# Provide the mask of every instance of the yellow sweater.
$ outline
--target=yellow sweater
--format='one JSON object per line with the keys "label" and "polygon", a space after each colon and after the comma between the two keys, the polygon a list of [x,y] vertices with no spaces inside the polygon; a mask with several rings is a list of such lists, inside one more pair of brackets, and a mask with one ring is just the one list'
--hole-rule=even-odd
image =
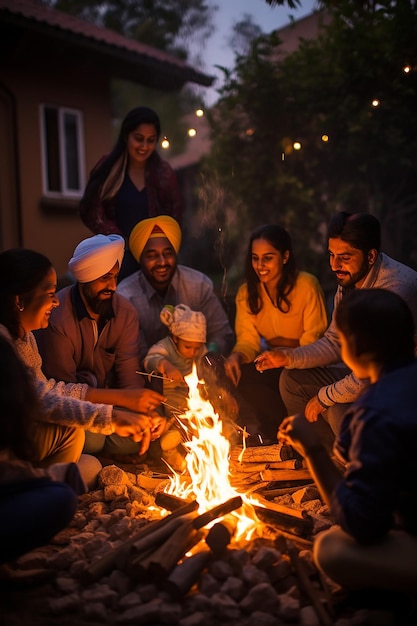
{"label": "yellow sweater", "polygon": [[268,296],[263,284],[259,284],[262,301],[262,307],[259,313],[255,315],[251,313],[247,300],[247,287],[246,283],[240,287],[236,296],[236,311],[235,330],[237,339],[233,351],[242,352],[251,362],[261,350],[261,337],[267,342],[277,336],[299,340],[300,345],[310,344],[322,336],[327,327],[328,322],[323,292],[317,278],[308,272],[299,272],[296,283],[289,297],[291,307],[288,313],[284,313],[274,306]]}

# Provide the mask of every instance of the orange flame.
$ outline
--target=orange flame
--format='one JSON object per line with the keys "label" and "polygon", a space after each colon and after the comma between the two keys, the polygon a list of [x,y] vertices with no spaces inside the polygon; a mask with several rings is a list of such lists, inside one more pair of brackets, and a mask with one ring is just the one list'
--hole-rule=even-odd
{"label": "orange flame", "polygon": [[248,497],[243,494],[239,494],[231,485],[229,479],[230,475],[229,464],[230,443],[222,433],[222,421],[209,402],[202,399],[198,389],[198,379],[195,365],[190,375],[185,378],[189,388],[188,410],[178,418],[189,440],[183,444],[188,451],[185,460],[187,466],[189,477],[175,473],[166,491],[179,497],[186,498],[193,496],[199,504],[199,514],[238,495],[242,496],[243,506],[232,514],[238,518],[235,540],[252,538],[260,524]]}

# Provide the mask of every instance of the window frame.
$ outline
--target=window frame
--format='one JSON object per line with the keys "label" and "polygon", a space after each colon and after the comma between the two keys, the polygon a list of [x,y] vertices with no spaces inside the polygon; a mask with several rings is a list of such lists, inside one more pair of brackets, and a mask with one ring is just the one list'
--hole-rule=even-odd
{"label": "window frame", "polygon": [[[69,107],[46,103],[41,103],[39,112],[40,118],[41,144],[42,178],[42,185],[43,195],[47,198],[68,198],[79,199],[83,194],[85,186],[85,140],[84,133],[83,114],[81,110]],[[59,191],[49,189],[48,173],[47,132],[45,116],[45,112],[48,108],[56,112],[58,120],[57,128],[58,134],[58,145],[60,172]],[[79,183],[78,189],[69,189],[67,177],[68,156],[66,150],[65,123],[65,115],[74,115],[76,127],[76,147],[77,171]]]}

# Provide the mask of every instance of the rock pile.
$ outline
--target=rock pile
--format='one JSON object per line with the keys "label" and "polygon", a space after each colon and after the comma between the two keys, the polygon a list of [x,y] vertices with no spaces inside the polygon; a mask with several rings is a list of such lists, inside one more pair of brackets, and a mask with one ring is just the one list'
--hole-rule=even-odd
{"label": "rock pile", "polygon": [[[155,503],[156,494],[164,485],[164,480],[156,480],[150,472],[127,472],[113,464],[102,469],[98,489],[80,497],[79,509],[70,526],[55,537],[53,543],[21,557],[14,565],[14,587],[3,586],[0,598],[3,607],[0,617],[0,626],[71,626],[91,626],[96,624],[206,626],[216,625],[241,626],[275,626],[283,624],[296,624],[308,626],[335,624],[341,625],[366,623],[336,616],[332,594],[312,564],[310,541],[287,535],[267,524],[262,524],[260,536],[243,545],[230,545],[221,552],[212,552],[203,538],[194,556],[183,561],[183,566],[199,559],[201,563],[193,566],[198,575],[189,585],[181,585],[188,576],[182,571],[179,579],[137,579],[129,570],[129,552],[102,577],[93,581],[89,575],[93,564],[119,547],[150,522],[161,518],[161,510]],[[304,507],[316,518],[317,528],[326,524],[326,512],[314,487],[309,486],[284,497],[286,504],[296,507]],[[24,588],[17,585],[20,576],[38,586]],[[153,490],[143,488],[144,482],[154,486]]]}

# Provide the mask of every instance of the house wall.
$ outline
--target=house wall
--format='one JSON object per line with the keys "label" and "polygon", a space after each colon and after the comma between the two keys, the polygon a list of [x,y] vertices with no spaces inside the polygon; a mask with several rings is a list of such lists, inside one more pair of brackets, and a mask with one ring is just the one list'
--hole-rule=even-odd
{"label": "house wall", "polygon": [[[10,61],[0,66],[0,88],[10,95],[15,119],[15,139],[8,133],[7,140],[17,145],[2,146],[1,153],[8,155],[16,154],[17,175],[10,182],[10,187],[18,187],[9,191],[7,198],[0,197],[0,214],[4,223],[9,225],[8,237],[0,237],[0,246],[7,247],[18,245],[40,251],[50,258],[60,276],[66,273],[68,261],[77,243],[92,233],[82,224],[77,211],[77,201],[57,201],[45,203],[42,197],[42,171],[39,104],[45,103],[74,108],[83,111],[86,180],[90,170],[103,153],[108,152],[112,145],[110,80],[99,71],[86,73],[81,70],[79,65],[60,71],[45,64],[36,64],[31,59],[24,68],[20,63],[15,65]],[[0,163],[1,170],[0,179],[6,177],[10,180],[10,171],[16,168],[10,167],[9,156]],[[20,212],[20,220],[14,216],[4,217],[7,212]],[[9,226],[16,221],[21,222],[21,235],[18,228]],[[52,59],[56,51],[50,49]],[[10,198],[17,198],[15,204]],[[9,174],[5,173],[6,164]]]}

